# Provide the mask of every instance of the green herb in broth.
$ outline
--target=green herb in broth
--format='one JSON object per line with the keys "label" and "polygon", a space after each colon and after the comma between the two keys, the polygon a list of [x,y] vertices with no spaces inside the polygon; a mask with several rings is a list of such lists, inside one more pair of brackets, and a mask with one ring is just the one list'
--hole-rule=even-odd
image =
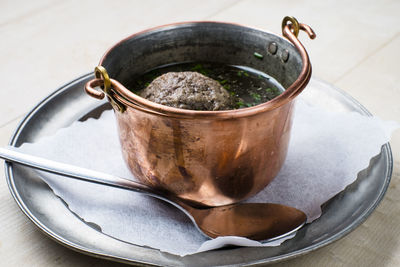
{"label": "green herb in broth", "polygon": [[238,109],[241,108],[246,107],[246,104],[244,102],[240,101],[239,100],[236,104],[236,108]]}
{"label": "green herb in broth", "polygon": [[249,74],[245,71],[241,70],[237,72],[237,76],[242,77],[242,75],[247,76],[245,77],[249,77]]}
{"label": "green herb in broth", "polygon": [[257,52],[254,52],[254,56],[259,59],[263,59],[263,55]]}
{"label": "green herb in broth", "polygon": [[139,77],[135,77],[132,83],[127,87],[136,93],[145,88],[157,77],[167,72],[196,71],[217,81],[234,97],[235,101],[234,109],[250,107],[270,100],[282,93],[284,89],[281,85],[269,76],[256,70],[247,67],[227,65],[216,63],[206,63],[201,62],[197,63],[185,63],[165,66],[153,70]]}
{"label": "green herb in broth", "polygon": [[257,93],[251,93],[252,98],[256,101],[259,102],[261,101],[261,95]]}
{"label": "green herb in broth", "polygon": [[205,68],[204,68],[202,64],[196,64],[195,66],[191,68],[192,71],[196,71],[206,76],[208,76],[208,75],[210,72],[210,70],[209,70]]}
{"label": "green herb in broth", "polygon": [[223,85],[223,87],[228,91],[230,91],[230,85],[228,84]]}

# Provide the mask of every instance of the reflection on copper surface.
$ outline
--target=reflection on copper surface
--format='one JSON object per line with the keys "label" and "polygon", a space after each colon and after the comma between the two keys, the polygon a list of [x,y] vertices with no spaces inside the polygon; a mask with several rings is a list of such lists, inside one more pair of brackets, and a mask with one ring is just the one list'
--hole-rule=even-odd
{"label": "reflection on copper surface", "polygon": [[180,119],[149,114],[129,107],[124,113],[117,113],[118,126],[123,155],[130,169],[139,180],[154,187],[166,189],[185,199],[191,199],[211,206],[228,204],[248,198],[264,188],[277,174],[285,159],[290,133],[291,117],[293,101],[288,103],[272,111],[261,113],[247,118],[218,120],[206,119]]}

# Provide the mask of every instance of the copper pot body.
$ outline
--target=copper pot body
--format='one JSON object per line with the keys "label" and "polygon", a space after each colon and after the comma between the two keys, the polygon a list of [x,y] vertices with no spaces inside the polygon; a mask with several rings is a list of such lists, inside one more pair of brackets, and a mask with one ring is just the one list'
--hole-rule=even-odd
{"label": "copper pot body", "polygon": [[[234,203],[251,197],[268,185],[281,169],[287,153],[293,116],[294,99],[308,83],[311,73],[311,68],[306,51],[293,33],[293,25],[285,25],[283,33],[287,39],[271,33],[235,24],[211,22],[194,22],[169,25],[155,28],[132,35],[113,46],[103,57],[100,63],[107,71],[109,76],[109,90],[105,91],[114,107],[118,125],[121,148],[125,161],[136,178],[142,182],[158,189],[166,190],[181,198],[205,205],[216,206]],[[146,100],[134,94],[126,88],[135,77],[159,66],[190,61],[199,62],[214,62],[248,66],[265,72],[277,79],[286,89],[284,93],[273,100],[254,107],[237,110],[219,111],[192,111],[163,106]],[[104,85],[106,77],[98,74],[98,78],[88,82],[85,89],[90,95],[100,98],[105,95],[93,88],[99,85]],[[307,25],[300,24],[300,29],[307,31],[312,38],[313,32]],[[254,51],[263,54],[263,59],[253,57]],[[268,48],[276,45],[277,51]],[[285,53],[289,54],[288,58],[282,57]]]}

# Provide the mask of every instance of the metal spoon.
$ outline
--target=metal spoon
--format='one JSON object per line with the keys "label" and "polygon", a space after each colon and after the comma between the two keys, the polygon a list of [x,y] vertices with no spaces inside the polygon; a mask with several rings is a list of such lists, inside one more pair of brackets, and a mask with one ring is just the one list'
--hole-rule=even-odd
{"label": "metal spoon", "polygon": [[288,235],[296,231],[304,225],[306,221],[306,215],[301,211],[292,207],[277,204],[265,203],[241,203],[228,205],[224,206],[200,208],[191,206],[174,196],[153,189],[143,184],[111,175],[45,159],[4,148],[0,148],[0,157],[8,161],[18,163],[41,170],[81,180],[119,188],[132,190],[136,192],[145,194],[167,202],[184,212],[192,221],[198,230],[205,235],[211,238],[222,236],[239,236],[257,240],[271,241]]}

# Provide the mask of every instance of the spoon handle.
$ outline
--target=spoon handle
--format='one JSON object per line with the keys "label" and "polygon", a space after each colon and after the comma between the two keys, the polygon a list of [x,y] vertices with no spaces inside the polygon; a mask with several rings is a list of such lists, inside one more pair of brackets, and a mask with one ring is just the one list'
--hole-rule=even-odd
{"label": "spoon handle", "polygon": [[26,154],[10,149],[0,147],[0,158],[4,159],[4,160],[13,162],[37,169],[52,173],[70,177],[76,179],[110,186],[118,188],[127,189],[154,196],[159,198],[154,190],[143,184],[108,174],[91,170],[84,168],[54,161]]}

